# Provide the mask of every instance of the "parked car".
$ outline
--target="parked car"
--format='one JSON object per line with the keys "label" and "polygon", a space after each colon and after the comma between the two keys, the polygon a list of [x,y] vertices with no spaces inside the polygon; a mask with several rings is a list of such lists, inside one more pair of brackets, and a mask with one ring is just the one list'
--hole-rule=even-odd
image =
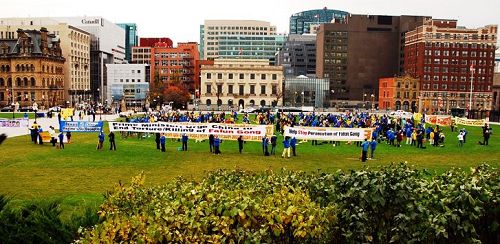
{"label": "parked car", "polygon": [[0,112],[12,112],[13,110],[12,106],[7,106],[2,108],[1,107]]}

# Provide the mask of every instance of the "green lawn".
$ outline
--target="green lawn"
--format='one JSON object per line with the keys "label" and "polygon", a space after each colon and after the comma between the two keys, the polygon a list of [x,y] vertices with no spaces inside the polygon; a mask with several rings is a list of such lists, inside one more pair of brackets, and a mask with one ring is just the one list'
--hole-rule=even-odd
{"label": "green lawn", "polygon": [[[365,166],[358,160],[360,148],[343,143],[340,147],[333,147],[328,144],[312,146],[310,142],[301,144],[297,148],[298,156],[288,159],[281,159],[282,146],[280,137],[276,156],[263,157],[260,142],[246,142],[243,154],[238,154],[237,143],[232,141],[224,141],[221,147],[222,155],[214,155],[209,153],[208,141],[200,143],[189,141],[189,152],[184,152],[176,150],[182,143],[167,139],[167,153],[162,153],[155,148],[154,136],[141,140],[135,137],[122,139],[117,135],[117,151],[109,151],[107,140],[103,151],[96,151],[97,133],[73,133],[72,144],[67,144],[65,150],[57,150],[49,144],[33,145],[28,136],[9,138],[1,145],[0,168],[0,193],[13,197],[15,203],[33,199],[48,199],[59,198],[63,200],[63,208],[68,214],[83,205],[98,205],[102,200],[102,193],[112,189],[114,184],[120,181],[128,183],[132,177],[144,170],[147,183],[151,185],[163,184],[175,177],[181,176],[191,179],[196,179],[202,176],[204,172],[220,168],[232,169],[239,168],[249,170],[279,169],[284,167],[295,170],[333,172],[337,170],[359,169]],[[481,146],[476,143],[481,139],[481,128],[468,127],[469,132],[467,142],[462,149],[457,146],[456,133],[451,134],[448,127],[444,130],[447,137],[446,146],[437,148],[429,145],[426,150],[404,145],[400,148],[391,147],[381,143],[376,150],[376,159],[368,162],[369,166],[387,165],[393,162],[407,161],[416,167],[439,173],[454,167],[468,168],[485,162],[497,168],[500,166],[499,134],[500,126],[493,126],[493,132],[489,146]]]}
{"label": "green lawn", "polygon": [[[0,118],[4,118],[11,119],[13,118],[13,113],[11,112],[0,112]],[[24,112],[17,112],[19,113],[14,113],[14,118],[23,118],[24,116]],[[33,113],[35,112],[27,112],[29,119],[34,119],[35,114]]]}

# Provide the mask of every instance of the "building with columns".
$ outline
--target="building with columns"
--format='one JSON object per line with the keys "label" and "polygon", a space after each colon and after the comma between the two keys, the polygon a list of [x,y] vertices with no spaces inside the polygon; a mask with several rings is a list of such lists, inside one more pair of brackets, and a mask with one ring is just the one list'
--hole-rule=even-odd
{"label": "building with columns", "polygon": [[5,106],[18,103],[20,107],[27,106],[31,106],[36,102],[39,106],[44,107],[60,105],[65,103],[64,75],[64,65],[65,61],[60,44],[60,39],[53,34],[49,34],[47,28],[42,28],[39,30],[17,30],[15,36],[11,35],[0,39],[0,102],[2,106]]}
{"label": "building with columns", "polygon": [[282,105],[283,92],[282,88],[283,80],[283,66],[269,66],[269,61],[264,59],[215,59],[213,65],[203,65],[201,69],[201,78],[200,107],[229,109],[232,108],[241,108],[259,106],[273,106]]}
{"label": "building with columns", "polygon": [[472,108],[472,110],[491,110],[494,67],[494,61],[497,38],[497,25],[489,25],[473,29],[457,26],[457,20],[449,20],[429,19],[415,29],[406,33],[405,38],[405,60],[404,65],[405,73],[420,80],[421,99],[424,105],[424,112],[429,113],[439,112],[444,108]]}

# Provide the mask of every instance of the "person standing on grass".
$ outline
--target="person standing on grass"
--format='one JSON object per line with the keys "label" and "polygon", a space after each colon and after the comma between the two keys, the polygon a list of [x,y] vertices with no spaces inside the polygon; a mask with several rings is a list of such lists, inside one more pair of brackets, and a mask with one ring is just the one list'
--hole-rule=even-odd
{"label": "person standing on grass", "polygon": [[459,132],[458,137],[457,135],[458,141],[458,145],[459,147],[463,147],[464,139],[464,137],[463,132]]}
{"label": "person standing on grass", "polygon": [[39,125],[38,124],[38,129],[37,133],[38,137],[38,141],[40,145],[43,145],[42,133],[43,131],[42,127]]}
{"label": "person standing on grass", "polygon": [[214,153],[217,154],[221,154],[220,147],[221,140],[220,139],[218,135],[216,136],[215,136],[213,144],[214,148]]}
{"label": "person standing on grass", "polygon": [[486,123],[485,124],[482,128],[483,130],[483,144],[481,145],[488,145],[488,142],[492,131],[490,130],[492,130],[490,126]]}
{"label": "person standing on grass", "polygon": [[101,150],[103,147],[104,137],[104,133],[101,131],[98,136],[98,141],[97,150]]}
{"label": "person standing on grass", "polygon": [[64,149],[64,133],[65,132],[61,131],[58,136],[59,140],[59,147],[60,149]]}
{"label": "person standing on grass", "polygon": [[241,154],[243,149],[244,140],[243,140],[241,135],[240,135],[237,140],[238,142],[239,153]]}
{"label": "person standing on grass", "polygon": [[55,131],[53,127],[51,126],[49,126],[48,132],[51,137],[51,140],[50,141],[53,147],[57,146],[56,145],[57,140],[56,138],[57,136]]}
{"label": "person standing on grass", "polygon": [[371,151],[370,158],[373,159],[374,157],[374,151],[375,151],[377,146],[377,142],[376,139],[372,139],[372,141],[370,143],[370,147]]}
{"label": "person standing on grass", "polygon": [[271,138],[271,144],[272,148],[271,151],[271,155],[275,155],[276,151],[277,141],[277,137],[276,135],[272,135]]}
{"label": "person standing on grass", "polygon": [[214,146],[214,136],[215,135],[211,134],[209,136],[209,141],[210,151],[211,153],[215,153]]}
{"label": "person standing on grass", "polygon": [[361,160],[362,162],[366,162],[367,158],[368,148],[370,147],[370,143],[369,143],[366,138],[362,144],[361,143],[362,151]]}
{"label": "person standing on grass", "polygon": [[295,137],[291,138],[290,142],[290,146],[292,151],[293,156],[296,156],[296,147],[297,141]]}
{"label": "person standing on grass", "polygon": [[417,148],[423,148],[423,138],[424,136],[422,130],[418,130],[416,137],[417,139]]}
{"label": "person standing on grass", "polygon": [[66,132],[67,143],[70,144],[71,142],[71,132],[69,131]]}
{"label": "person standing on grass", "polygon": [[160,133],[155,133],[155,139],[157,151],[158,150],[162,149],[160,147],[160,137],[161,137]]}
{"label": "person standing on grass", "polygon": [[161,152],[165,152],[166,150],[165,146],[166,140],[166,138],[164,134],[162,133],[159,140],[160,142],[161,148]]}
{"label": "person standing on grass", "polygon": [[269,141],[267,137],[267,135],[265,135],[262,139],[262,147],[264,156],[269,156],[268,146],[269,142]]}
{"label": "person standing on grass", "polygon": [[188,139],[188,135],[185,133],[184,133],[181,138],[182,144],[182,151],[187,151],[188,149],[187,150],[188,146],[187,148]]}
{"label": "person standing on grass", "polygon": [[283,141],[284,151],[283,149],[282,158],[283,158],[288,154],[287,158],[290,158],[290,138],[287,136],[286,136]]}
{"label": "person standing on grass", "polygon": [[111,131],[108,135],[110,144],[110,150],[114,150],[116,151],[115,135],[114,132]]}

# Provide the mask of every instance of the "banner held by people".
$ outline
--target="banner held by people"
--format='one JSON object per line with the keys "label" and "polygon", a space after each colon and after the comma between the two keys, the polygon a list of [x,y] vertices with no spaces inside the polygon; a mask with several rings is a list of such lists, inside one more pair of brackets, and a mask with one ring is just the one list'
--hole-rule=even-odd
{"label": "banner held by people", "polygon": [[28,123],[28,119],[0,119],[0,128],[17,128],[28,127],[29,121]]}
{"label": "banner held by people", "polygon": [[102,131],[103,127],[103,122],[101,121],[97,122],[83,121],[61,121],[60,124],[60,131],[69,132],[67,131],[74,132],[98,132]]}
{"label": "banner held by people", "polygon": [[345,128],[323,127],[293,127],[285,126],[284,132],[284,136],[294,137],[297,139],[318,140],[335,141],[363,141],[366,139],[371,139],[372,129],[362,128]]}
{"label": "banner held by people", "polygon": [[261,141],[262,136],[274,134],[274,126],[270,125],[231,124],[209,123],[197,123],[175,122],[138,123],[116,122],[110,122],[109,127],[110,131],[138,132],[149,133],[164,133],[166,137],[173,138],[181,137],[182,134],[186,133],[190,139],[195,139],[199,140],[204,139],[208,139],[209,134],[217,135],[224,140],[237,140],[240,135],[243,136],[244,141]]}
{"label": "banner held by people", "polygon": [[457,125],[474,126],[480,126],[478,127],[485,126],[483,125],[487,122],[483,119],[477,120],[476,119],[458,118],[454,118]]}

